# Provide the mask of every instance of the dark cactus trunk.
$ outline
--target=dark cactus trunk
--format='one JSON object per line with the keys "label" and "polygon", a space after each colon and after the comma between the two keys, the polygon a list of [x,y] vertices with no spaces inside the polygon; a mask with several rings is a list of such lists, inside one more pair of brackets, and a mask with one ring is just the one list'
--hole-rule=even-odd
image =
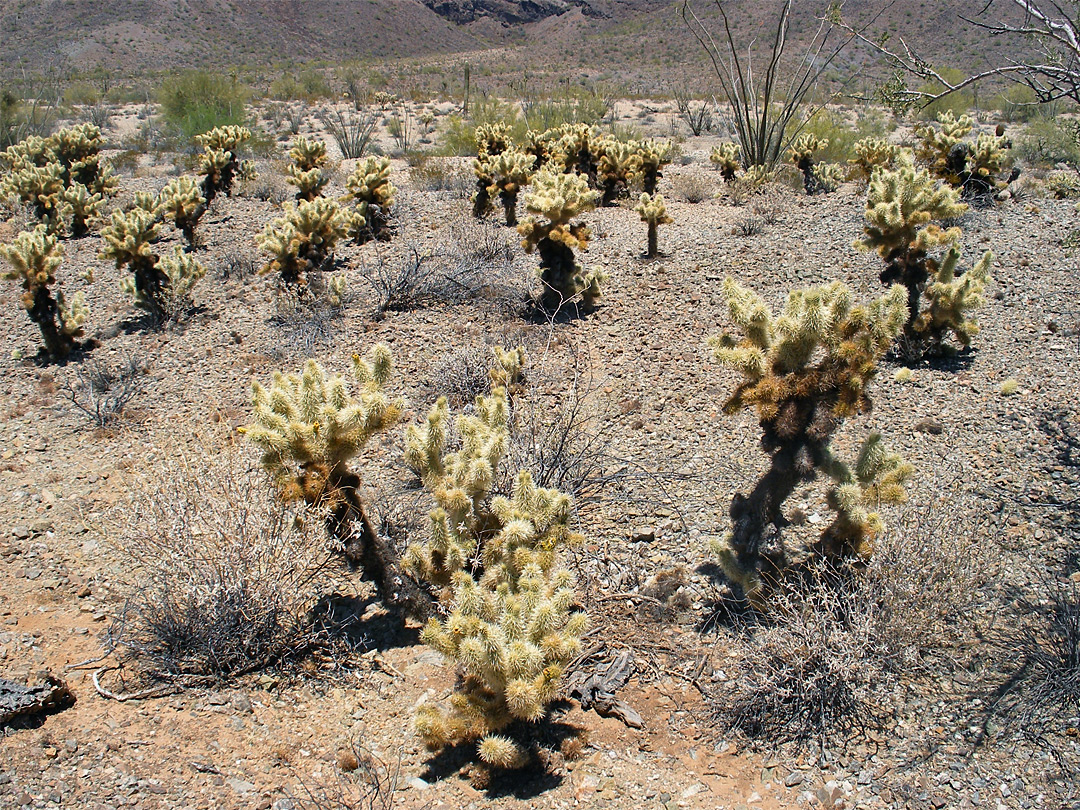
{"label": "dark cactus trunk", "polygon": [[656,223],[648,223],[648,233],[647,238],[648,242],[647,249],[647,254],[649,258],[655,258],[658,254],[658,227]]}
{"label": "dark cactus trunk", "polygon": [[31,305],[27,308],[29,316],[40,328],[46,351],[51,359],[58,361],[65,359],[70,353],[75,344],[74,340],[63,329],[59,321],[59,308],[48,287],[44,285],[40,285],[25,293],[24,300],[28,298]]}
{"label": "dark cactus trunk", "polygon": [[545,238],[537,242],[537,250],[540,256],[541,280],[544,288],[541,306],[548,313],[556,313],[575,293],[573,278],[578,269],[576,263],[573,250],[564,243]]}
{"label": "dark cactus trunk", "polygon": [[646,170],[643,176],[643,191],[648,194],[651,195],[655,193],[659,178],[663,176],[659,170],[653,170]]}
{"label": "dark cactus trunk", "polygon": [[505,224],[510,227],[516,227],[518,223],[516,212],[518,191],[504,190],[500,192],[500,200],[504,208],[505,218]]}

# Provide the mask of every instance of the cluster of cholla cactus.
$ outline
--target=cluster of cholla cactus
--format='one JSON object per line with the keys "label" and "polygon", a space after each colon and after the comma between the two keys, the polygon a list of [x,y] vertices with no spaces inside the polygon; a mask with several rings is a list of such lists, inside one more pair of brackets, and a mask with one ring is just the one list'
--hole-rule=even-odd
{"label": "cluster of cholla cactus", "polygon": [[81,346],[77,341],[83,334],[82,326],[89,313],[80,291],[68,303],[61,291],[52,289],[56,282],[56,271],[63,260],[63,251],[54,234],[50,234],[46,225],[38,225],[34,230],[20,232],[11,244],[0,246],[0,254],[12,268],[3,272],[3,279],[21,282],[23,290],[21,301],[29,316],[39,327],[44,342],[43,353],[49,360],[62,361],[74,350]]}
{"label": "cluster of cholla cactus", "polygon": [[218,192],[230,197],[235,179],[253,175],[253,169],[250,164],[240,160],[239,154],[241,146],[251,138],[251,131],[245,127],[231,125],[223,127],[217,127],[194,138],[204,150],[200,158],[198,173],[204,176],[202,183],[202,192],[207,205],[211,205]]}
{"label": "cluster of cholla cactus", "polygon": [[804,190],[809,195],[831,192],[836,190],[843,178],[844,170],[837,164],[823,164],[816,161],[814,157],[817,152],[828,147],[829,143],[828,139],[820,139],[809,133],[803,133],[794,140],[789,149],[788,156],[803,175]]}
{"label": "cluster of cholla cactus", "polygon": [[[958,217],[968,208],[959,201],[959,191],[951,186],[938,183],[927,170],[916,168],[909,152],[898,156],[896,170],[875,172],[870,182],[865,217],[864,235],[855,245],[862,249],[876,251],[887,265],[880,275],[882,283],[903,285],[907,293],[908,314],[899,348],[901,355],[910,361],[948,350],[946,340],[951,333],[963,347],[968,346],[979,327],[970,312],[983,304],[982,293],[988,277],[992,255],[989,251],[967,272],[958,275],[960,227],[943,228],[937,222]],[[946,250],[944,258],[935,258],[930,253],[939,247]]]}
{"label": "cluster of cholla cactus", "polygon": [[713,545],[724,572],[750,599],[761,604],[790,561],[782,533],[787,523],[781,507],[792,493],[824,471],[837,482],[830,500],[839,516],[822,537],[821,550],[835,556],[866,555],[873,535],[880,530],[880,520],[863,508],[875,496],[894,501],[903,495],[898,486],[911,471],[895,456],[885,451],[876,438],[867,446],[853,472],[844,470],[831,451],[829,442],[843,419],[870,408],[869,387],[879,359],[887,352],[907,320],[906,290],[895,284],[886,295],[865,306],[853,306],[851,291],[841,283],[792,291],[780,316],[775,316],[761,298],[729,278],[723,282],[731,319],[742,335],[724,334],[711,340],[717,360],[739,371],[744,379],[722,408],[729,415],[753,407],[762,430],[762,447],[771,457],[770,467],[749,495],[736,494],[729,510],[733,528],[724,542]]}
{"label": "cluster of cholla cactus", "polygon": [[598,303],[605,274],[600,269],[586,270],[577,263],[574,249],[586,249],[590,232],[584,224],[570,222],[576,217],[595,208],[599,193],[590,189],[585,177],[573,174],[557,174],[544,169],[534,176],[531,189],[525,200],[526,208],[533,215],[518,227],[526,252],[538,251],[540,256],[540,276],[543,288],[540,306],[548,313],[555,312],[578,295],[586,308]]}
{"label": "cluster of cholla cactus", "polygon": [[314,359],[307,362],[301,374],[275,373],[269,389],[256,382],[252,383],[253,423],[242,429],[249,440],[263,451],[261,463],[277,484],[283,501],[301,501],[325,511],[327,531],[334,547],[351,564],[361,566],[366,577],[373,581],[384,604],[425,620],[429,614],[431,601],[399,568],[396,554],[387,540],[379,536],[368,517],[359,493],[361,479],[349,464],[374,435],[396,426],[406,405],[403,399],[390,397],[383,389],[392,374],[392,354],[384,344],[377,344],[364,359],[354,354],[352,374],[359,391],[354,395],[343,376],[329,375]]}
{"label": "cluster of cholla cactus", "polygon": [[179,176],[169,181],[158,194],[156,207],[160,217],[173,222],[186,241],[189,250],[195,249],[197,242],[195,229],[199,221],[207,209],[207,202],[194,178],[186,176]]}
{"label": "cluster of cholla cactus", "polygon": [[64,235],[69,227],[72,237],[86,236],[90,222],[100,216],[106,199],[116,194],[118,181],[107,162],[103,162],[99,155],[103,142],[99,128],[90,123],[61,130],[47,138],[32,136],[0,153],[0,164],[8,169],[0,185],[0,197],[18,200],[30,206],[35,216],[53,234]]}
{"label": "cluster of cholla cactus", "polygon": [[635,143],[639,161],[639,172],[642,179],[642,186],[645,193],[652,194],[656,193],[657,186],[662,174],[662,168],[672,162],[672,146],[670,142],[661,142],[649,139]]}
{"label": "cluster of cholla cactus", "polygon": [[741,166],[740,154],[741,148],[739,144],[732,142],[722,142],[711,150],[710,160],[717,168],[726,182],[734,181],[737,172]]}
{"label": "cluster of cholla cactus", "polygon": [[323,168],[328,162],[326,145],[322,142],[299,135],[288,153],[292,163],[287,168],[286,182],[297,187],[296,199],[310,201],[322,194],[322,190],[330,179],[323,173]]}
{"label": "cluster of cholla cactus", "polygon": [[392,234],[390,221],[396,188],[390,180],[390,160],[370,157],[361,160],[346,181],[347,193],[340,199],[353,205],[349,235],[361,243],[371,239],[382,241],[389,240]]}
{"label": "cluster of cholla cactus", "polygon": [[527,471],[518,472],[510,497],[492,494],[497,469],[507,449],[509,408],[505,389],[496,387],[491,396],[477,398],[475,414],[459,416],[455,425],[462,443],[456,452],[447,452],[450,414],[444,398],[436,403],[423,426],[408,431],[406,457],[438,504],[429,515],[431,533],[427,542],[410,546],[404,559],[408,570],[439,588],[443,617],[430,619],[421,634],[424,641],[459,667],[459,681],[447,708],[426,702],[416,711],[416,729],[431,749],[475,741],[481,761],[494,768],[517,768],[529,760],[527,726],[543,719],[557,695],[564,668],[579,653],[588,618],[575,608],[574,578],[560,563],[560,550],[582,539],[570,529],[571,498],[556,490],[537,487]]}
{"label": "cluster of cholla cactus", "polygon": [[127,268],[131,275],[121,280],[121,290],[132,296],[135,306],[148,312],[156,323],[163,323],[188,301],[192,287],[205,275],[206,269],[201,263],[177,249],[173,255],[161,258],[152,247],[160,236],[161,210],[158,198],[151,195],[138,196],[136,205],[127,212],[114,210],[110,222],[102,230],[104,245],[99,255],[101,259],[114,261],[118,269]]}
{"label": "cluster of cholla cactus", "polygon": [[854,145],[853,150],[855,157],[849,160],[849,177],[867,185],[876,169],[888,170],[894,167],[901,148],[883,138],[868,137],[859,140]]}
{"label": "cluster of cholla cactus", "polygon": [[1004,173],[1012,165],[1008,152],[1011,145],[1001,126],[995,135],[979,134],[974,142],[964,140],[974,127],[974,121],[970,116],[962,115],[957,119],[947,110],[936,117],[941,128],[929,124],[915,127],[915,133],[920,142],[916,149],[916,157],[935,176],[961,191],[964,198],[987,199],[1008,181]]}
{"label": "cluster of cholla cactus", "polygon": [[306,287],[309,273],[321,270],[332,260],[337,243],[346,237],[354,227],[354,215],[335,201],[321,196],[310,201],[302,200],[297,203],[285,202],[283,216],[273,220],[256,239],[258,246],[272,257],[260,272],[278,274],[287,287]]}
{"label": "cluster of cholla cactus", "polygon": [[654,259],[658,254],[658,225],[669,224],[675,221],[666,213],[665,202],[662,194],[650,195],[642,192],[639,203],[634,210],[641,216],[641,221],[647,224],[647,256]]}

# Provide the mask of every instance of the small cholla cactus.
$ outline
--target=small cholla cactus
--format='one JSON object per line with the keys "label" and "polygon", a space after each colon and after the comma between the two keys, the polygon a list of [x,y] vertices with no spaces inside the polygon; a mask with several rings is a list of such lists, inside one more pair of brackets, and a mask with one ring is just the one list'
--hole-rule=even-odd
{"label": "small cholla cactus", "polygon": [[845,167],[840,164],[830,163],[818,163],[813,166],[812,172],[815,186],[820,192],[829,193],[836,191],[844,180],[846,173]]}
{"label": "small cholla cactus", "polygon": [[855,157],[849,161],[850,173],[852,179],[868,184],[874,171],[878,169],[888,170],[893,168],[901,148],[882,138],[869,137],[858,140],[854,145],[853,149]]}
{"label": "small cholla cactus", "polygon": [[[530,182],[533,174],[533,157],[514,148],[509,148],[487,160],[484,166],[490,180],[486,189],[487,199],[497,192],[504,209],[506,226],[517,227],[517,217],[516,212],[518,195],[521,188]],[[476,213],[475,206],[480,203],[478,199],[474,206],[474,216]]]}
{"label": "small cholla cactus", "polygon": [[393,233],[390,224],[391,211],[397,189],[390,180],[390,160],[370,157],[359,161],[354,171],[346,181],[347,193],[340,199],[354,204],[354,227],[349,234],[361,242],[371,238],[381,241],[387,241]]}
{"label": "small cholla cactus", "polygon": [[648,225],[647,246],[647,256],[654,259],[658,254],[658,226],[662,224],[670,224],[674,220],[667,215],[663,195],[657,194],[653,196],[643,193],[635,210],[640,216],[642,221]]}
{"label": "small cholla cactus", "polygon": [[287,167],[288,176],[285,181],[298,188],[297,199],[310,201],[321,194],[329,179],[323,174],[323,167],[329,162],[325,143],[309,139],[302,135],[297,138],[289,152],[289,156],[293,163]]}
{"label": "small cholla cactus", "polygon": [[717,168],[726,182],[734,181],[737,170],[741,167],[740,154],[740,145],[733,142],[723,142],[713,148],[710,154],[710,160]]}
{"label": "small cholla cactus", "polygon": [[57,163],[48,163],[42,167],[28,161],[14,164],[0,185],[0,194],[5,198],[16,199],[29,205],[36,219],[47,227],[50,233],[63,233],[62,200],[61,196],[65,189],[63,178],[63,168]]}
{"label": "small cholla cactus", "polygon": [[[934,222],[957,217],[967,210],[967,206],[959,201],[959,191],[947,185],[939,185],[926,170],[916,170],[909,152],[898,156],[896,170],[875,172],[870,182],[865,216],[864,237],[856,242],[856,248],[876,251],[887,265],[880,275],[883,283],[904,285],[908,295],[908,316],[900,346],[901,353],[911,361],[945,349],[944,339],[950,329],[965,347],[977,328],[963,313],[981,304],[980,294],[987,278],[991,256],[988,252],[976,266],[970,279],[955,279],[955,266],[960,253],[954,248],[960,237],[960,227],[944,229]],[[923,298],[932,286],[935,290],[937,315],[923,315]],[[930,256],[930,251],[942,247],[949,248],[944,263]]]}
{"label": "small cholla cactus", "polygon": [[[539,250],[542,288],[541,307],[549,313],[557,312],[564,304],[579,294],[585,307],[593,307],[600,297],[600,287],[605,275],[599,270],[586,271],[576,261],[573,248],[586,249],[590,230],[585,225],[571,223],[572,218],[595,208],[599,193],[589,189],[585,177],[569,174],[554,174],[546,169],[534,175],[532,188],[525,201],[527,210],[534,215],[518,227],[524,249],[529,253]],[[546,218],[546,222],[538,221],[537,216]]]}
{"label": "small cholla cactus", "polygon": [[521,388],[527,357],[526,352],[523,346],[519,346],[513,349],[505,349],[496,345],[493,349],[495,357],[495,364],[489,372],[489,378],[493,388],[503,388],[507,390],[510,401]]}
{"label": "small cholla cactus", "polygon": [[598,163],[598,180],[602,193],[601,206],[613,206],[618,198],[627,196],[629,186],[640,172],[642,164],[638,144],[620,142],[613,139],[605,139]]}
{"label": "small cholla cactus", "polygon": [[723,284],[731,318],[743,335],[724,334],[711,340],[718,361],[739,371],[744,379],[722,408],[729,415],[753,406],[763,433],[762,446],[771,456],[771,467],[749,495],[736,494],[730,509],[732,530],[726,541],[713,545],[725,574],[753,600],[761,602],[769,586],[789,563],[781,532],[786,524],[782,504],[798,487],[815,479],[818,471],[836,470],[829,442],[843,418],[869,410],[868,385],[876,373],[876,364],[903,328],[907,316],[905,289],[898,285],[868,306],[853,306],[849,289],[840,282],[791,292],[781,315],[775,317],[761,298],[728,278]]}
{"label": "small cholla cactus", "polygon": [[82,326],[88,314],[81,292],[74,296],[70,304],[66,303],[62,292],[53,293],[55,274],[63,259],[63,251],[45,225],[38,225],[34,230],[20,232],[11,244],[0,246],[0,255],[12,268],[3,273],[4,279],[21,282],[23,289],[21,301],[29,316],[39,327],[44,343],[44,354],[53,361],[63,361],[79,345],[75,340],[83,335]]}
{"label": "small cholla cactus", "polygon": [[574,172],[586,179],[590,188],[596,188],[598,181],[598,162],[603,151],[604,139],[597,128],[584,124],[564,124],[560,129],[562,134],[552,150],[553,157],[563,168],[563,172]]}
{"label": "small cholla cactus", "polygon": [[121,289],[133,298],[135,306],[147,310],[159,321],[171,316],[177,316],[191,304],[190,293],[195,284],[205,276],[206,268],[194,258],[177,248],[172,255],[159,259],[154,270],[162,277],[162,281],[153,298],[147,293],[139,289],[135,277],[130,277],[121,281]]}
{"label": "small cholla cactus", "polygon": [[671,163],[672,146],[670,142],[661,143],[654,140],[647,140],[637,143],[638,172],[642,178],[643,191],[648,194],[655,194],[659,179],[663,176],[661,169]]}
{"label": "small cholla cactus", "polygon": [[552,157],[553,150],[557,148],[558,141],[562,133],[557,127],[543,131],[529,129],[526,133],[524,146],[521,150],[533,157],[533,169],[538,170],[545,166]]}
{"label": "small cholla cactus", "polygon": [[373,580],[385,605],[425,619],[430,615],[430,600],[401,571],[391,545],[374,530],[359,494],[361,479],[349,464],[372,437],[393,427],[400,419],[406,403],[400,398],[391,399],[383,390],[392,373],[392,355],[386,346],[380,343],[371,349],[366,359],[353,356],[353,376],[360,390],[355,396],[342,376],[329,376],[315,360],[308,360],[301,375],[275,373],[269,390],[256,382],[252,382],[253,423],[242,430],[250,441],[263,450],[261,465],[274,479],[284,501],[298,500],[325,509],[327,530],[334,546],[352,564],[362,566],[366,577]]}
{"label": "small cholla cactus", "polygon": [[353,221],[350,213],[333,200],[319,197],[311,201],[284,204],[284,215],[270,223],[257,238],[257,245],[272,257],[260,273],[277,273],[285,284],[291,286],[307,284],[306,276],[309,272],[321,270],[332,258],[337,242],[347,236]]}
{"label": "small cholla cactus", "polygon": [[[162,217],[173,222],[185,239],[189,249],[194,249],[196,245],[195,227],[207,209],[207,202],[200,190],[199,185],[192,177],[180,176],[169,181],[161,190],[154,206]],[[144,199],[143,207],[149,202]]]}
{"label": "small cholla cactus", "polygon": [[251,131],[245,127],[235,126],[216,127],[194,138],[204,149],[204,153],[200,158],[199,173],[203,175],[202,192],[209,206],[219,192],[231,197],[233,181],[245,171],[239,157],[240,146],[251,138]]}
{"label": "small cholla cactus", "polygon": [[502,734],[512,723],[541,721],[556,696],[564,668],[581,649],[581,637],[587,627],[587,617],[574,609],[573,576],[559,564],[559,550],[582,539],[569,528],[572,503],[569,497],[555,490],[536,487],[527,471],[518,472],[510,497],[491,494],[496,472],[507,446],[508,405],[504,389],[497,387],[490,397],[478,397],[475,415],[459,417],[457,424],[463,443],[455,453],[444,451],[450,412],[442,398],[429,414],[424,428],[409,431],[407,457],[438,504],[430,514],[430,541],[412,546],[405,555],[408,568],[440,588],[444,618],[430,618],[422,633],[422,640],[458,665],[460,678],[448,710],[433,704],[420,705],[415,720],[418,733],[432,750],[475,740],[480,759],[493,768],[516,768],[527,764],[529,753],[525,741]]}
{"label": "small cholla cactus", "polygon": [[823,185],[820,173],[816,171],[818,165],[814,159],[814,155],[817,151],[827,148],[829,144],[828,139],[820,139],[809,133],[803,133],[796,138],[789,149],[788,156],[803,174],[804,189],[807,194],[811,195],[835,189],[828,189]]}
{"label": "small cholla cactus", "polygon": [[71,221],[71,235],[77,238],[89,234],[89,221],[99,218],[104,202],[104,197],[100,194],[91,193],[87,187],[80,183],[72,183],[69,187],[63,190],[60,196],[61,210]]}

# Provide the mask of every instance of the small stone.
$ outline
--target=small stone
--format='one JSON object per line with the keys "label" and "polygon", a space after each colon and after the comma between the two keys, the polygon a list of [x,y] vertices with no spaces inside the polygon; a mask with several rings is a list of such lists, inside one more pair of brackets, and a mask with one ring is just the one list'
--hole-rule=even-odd
{"label": "small stone", "polygon": [[228,778],[226,781],[231,788],[238,793],[245,794],[253,792],[256,788],[255,784],[236,778]]}
{"label": "small stone", "polygon": [[915,431],[926,433],[933,435],[941,435],[945,427],[939,422],[931,418],[926,418],[918,421],[915,425]]}
{"label": "small stone", "polygon": [[801,771],[793,771],[786,776],[784,780],[784,785],[790,788],[801,784],[804,780],[805,776]]}
{"label": "small stone", "polygon": [[12,536],[16,539],[23,540],[30,538],[30,530],[25,525],[14,527],[11,531]]}
{"label": "small stone", "polygon": [[91,589],[88,585],[83,585],[76,593],[77,598],[85,598],[89,597],[92,593]]}
{"label": "small stone", "polygon": [[426,790],[430,788],[430,783],[419,777],[413,777],[409,780],[408,785],[413,788],[419,790]]}
{"label": "small stone", "polygon": [[74,739],[68,739],[64,741],[64,746],[66,750],[70,753],[75,753],[78,749],[78,742]]}
{"label": "small stone", "polygon": [[641,526],[633,529],[630,536],[631,542],[638,542],[651,543],[655,541],[656,537],[656,533],[654,528]]}

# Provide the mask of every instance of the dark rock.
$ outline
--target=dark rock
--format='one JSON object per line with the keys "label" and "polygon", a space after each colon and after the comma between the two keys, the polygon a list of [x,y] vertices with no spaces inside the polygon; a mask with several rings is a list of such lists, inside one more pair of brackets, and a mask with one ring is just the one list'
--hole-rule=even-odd
{"label": "dark rock", "polygon": [[941,435],[944,430],[944,426],[936,420],[931,418],[924,418],[915,424],[915,431],[936,435]]}

